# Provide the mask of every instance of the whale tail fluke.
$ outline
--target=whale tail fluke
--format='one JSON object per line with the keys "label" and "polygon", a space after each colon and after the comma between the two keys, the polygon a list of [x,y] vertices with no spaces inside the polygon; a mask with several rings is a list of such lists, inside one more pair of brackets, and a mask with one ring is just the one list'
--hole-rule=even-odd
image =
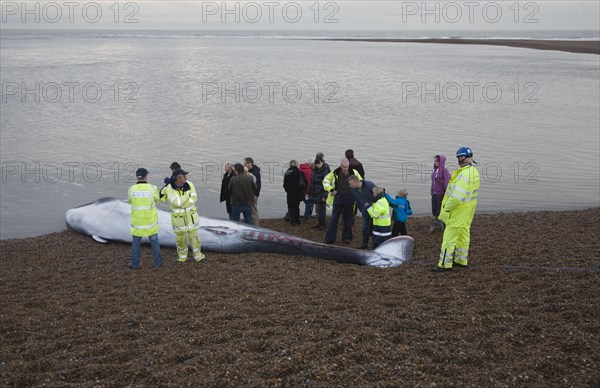
{"label": "whale tail fluke", "polygon": [[414,241],[412,237],[408,236],[399,236],[390,239],[379,245],[376,249],[372,251],[372,256],[367,265],[385,268],[398,266],[407,262],[412,259],[412,255],[414,251]]}

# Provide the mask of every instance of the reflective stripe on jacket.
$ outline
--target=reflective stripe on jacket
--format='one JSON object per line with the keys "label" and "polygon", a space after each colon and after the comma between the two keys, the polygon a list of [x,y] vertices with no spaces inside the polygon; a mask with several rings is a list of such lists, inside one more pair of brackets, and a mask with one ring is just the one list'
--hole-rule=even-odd
{"label": "reflective stripe on jacket", "polygon": [[145,182],[138,183],[130,187],[128,191],[128,203],[131,204],[131,224],[130,233],[134,236],[141,237],[155,235],[158,231],[158,213],[156,208],[156,204],[159,200],[159,189],[154,185]]}
{"label": "reflective stripe on jacket", "polygon": [[173,230],[176,232],[185,232],[199,228],[199,217],[196,206],[197,200],[197,195],[194,184],[188,180],[189,190],[184,191],[183,188],[174,188],[173,185],[169,185],[163,189],[163,195],[160,200],[169,204],[171,211],[171,219]]}
{"label": "reflective stripe on jacket", "polygon": [[[338,178],[339,173],[342,169],[338,168],[326,175],[323,181],[323,188],[329,193],[326,202],[327,206],[332,206],[334,201],[334,197],[333,193],[336,189]],[[357,170],[352,169],[352,174],[356,175],[359,180],[363,180],[362,177]]]}
{"label": "reflective stripe on jacket", "polygon": [[478,198],[478,193],[480,185],[480,175],[476,168],[470,165],[467,165],[457,170],[453,173],[444,196],[442,203],[442,210],[438,218],[448,226],[463,227],[468,227],[470,226],[474,216]]}
{"label": "reflective stripe on jacket", "polygon": [[389,204],[385,196],[381,195],[378,198],[375,203],[368,207],[367,211],[373,220],[373,234],[381,236],[391,236],[391,217]]}

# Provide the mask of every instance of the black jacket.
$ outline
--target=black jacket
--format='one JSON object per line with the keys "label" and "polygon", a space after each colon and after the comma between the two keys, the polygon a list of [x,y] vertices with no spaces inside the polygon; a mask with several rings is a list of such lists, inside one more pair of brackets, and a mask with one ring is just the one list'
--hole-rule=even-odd
{"label": "black jacket", "polygon": [[350,160],[349,158],[349,166],[351,170],[354,169],[360,174],[363,180],[365,179],[365,175],[364,168],[361,162],[359,161],[355,158],[351,158]]}
{"label": "black jacket", "polygon": [[323,185],[323,181],[325,177],[330,171],[329,167],[324,164],[319,170],[317,167],[314,167],[312,172],[311,183],[309,187],[309,191],[310,201],[314,203],[322,203],[327,199],[328,193],[324,189]]}
{"label": "black jacket", "polygon": [[234,176],[234,173],[224,173],[222,181],[221,189],[220,194],[220,202],[226,201],[226,208],[228,213],[231,213],[230,192],[229,194],[229,182],[232,176]]}
{"label": "black jacket", "polygon": [[287,194],[287,203],[298,203],[302,201],[304,197],[304,191],[307,186],[307,182],[305,176],[300,171],[297,167],[290,167],[285,173],[284,177],[283,186]]}
{"label": "black jacket", "polygon": [[252,168],[247,171],[252,174],[256,177],[256,186],[255,195],[258,197],[260,195],[261,185],[261,172],[260,174],[261,169],[257,166],[255,165],[254,164]]}

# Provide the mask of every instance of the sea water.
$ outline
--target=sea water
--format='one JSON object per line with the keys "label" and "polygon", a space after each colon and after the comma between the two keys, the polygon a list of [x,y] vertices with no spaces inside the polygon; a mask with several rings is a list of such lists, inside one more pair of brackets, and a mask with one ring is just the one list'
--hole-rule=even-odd
{"label": "sea water", "polygon": [[[283,174],[291,158],[303,163],[322,151],[331,167],[336,167],[349,147],[365,167],[366,177],[392,193],[406,187],[415,214],[430,214],[430,178],[434,154],[446,154],[450,171],[456,168],[455,150],[463,144],[472,148],[482,176],[478,212],[579,209],[599,205],[600,165],[600,67],[598,55],[491,46],[323,41],[297,38],[322,38],[323,34],[264,34],[133,31],[2,31],[0,42],[2,96],[0,115],[0,156],[2,167],[0,214],[0,238],[32,236],[63,229],[65,210],[107,196],[125,198],[138,166],[149,169],[149,180],[160,187],[172,161],[181,163],[198,189],[200,214],[213,217],[226,217],[225,205],[218,202],[224,164],[251,156],[262,169],[262,189],[259,201],[260,217],[281,217],[286,210]],[[361,32],[338,37],[431,37],[428,33],[400,36]],[[533,38],[582,39],[594,37],[575,33],[570,36],[542,33]]]}

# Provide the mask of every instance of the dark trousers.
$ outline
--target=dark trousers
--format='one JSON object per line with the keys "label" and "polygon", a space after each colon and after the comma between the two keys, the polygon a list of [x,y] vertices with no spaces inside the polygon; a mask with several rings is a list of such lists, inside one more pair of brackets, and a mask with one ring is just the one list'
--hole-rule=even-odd
{"label": "dark trousers", "polygon": [[294,201],[296,202],[289,202],[287,203],[288,207],[288,211],[290,216],[290,223],[293,224],[300,224],[300,210],[299,205],[300,207],[300,202]]}
{"label": "dark trousers", "polygon": [[407,235],[406,225],[405,222],[401,222],[396,220],[393,225],[392,232],[392,237],[395,237],[399,235]]}
{"label": "dark trousers", "polygon": [[375,249],[381,244],[393,236],[384,236],[374,235],[372,236],[373,240],[373,249]]}
{"label": "dark trousers", "polygon": [[445,195],[439,194],[433,194],[431,198],[432,210],[432,212],[433,216],[437,218],[440,214],[442,201],[444,196]]}
{"label": "dark trousers", "polygon": [[367,247],[368,247],[369,242],[369,238],[371,235],[373,227],[373,221],[369,214],[365,212],[362,217],[362,223],[361,227],[362,237],[362,247],[366,248]]}
{"label": "dark trousers", "polygon": [[353,237],[352,230],[352,218],[353,204],[342,205],[334,204],[333,206],[332,215],[327,228],[325,242],[328,243],[332,243],[336,241],[337,233],[337,227],[339,222],[340,216],[343,216],[343,221],[342,240],[347,240],[351,241]]}
{"label": "dark trousers", "polygon": [[317,215],[318,225],[319,226],[325,227],[326,225],[325,221],[326,213],[326,204],[323,202],[319,203],[315,203],[314,205],[316,214]]}

